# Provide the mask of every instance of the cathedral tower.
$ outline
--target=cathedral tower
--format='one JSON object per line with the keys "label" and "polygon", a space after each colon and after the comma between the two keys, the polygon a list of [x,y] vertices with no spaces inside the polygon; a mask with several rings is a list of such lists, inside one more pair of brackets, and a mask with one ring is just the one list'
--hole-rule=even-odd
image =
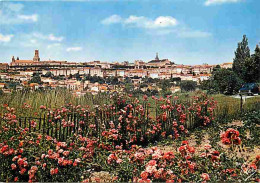
{"label": "cathedral tower", "polygon": [[35,54],[33,58],[34,63],[35,62],[39,62],[40,60],[39,54],[39,50],[35,50]]}

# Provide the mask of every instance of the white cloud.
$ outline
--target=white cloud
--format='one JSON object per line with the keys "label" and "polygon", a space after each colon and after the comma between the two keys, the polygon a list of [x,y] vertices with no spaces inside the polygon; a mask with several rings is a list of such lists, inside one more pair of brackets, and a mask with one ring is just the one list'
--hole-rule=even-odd
{"label": "white cloud", "polygon": [[22,11],[24,7],[24,5],[19,3],[11,3],[6,1],[6,2],[1,3],[3,4],[0,11],[0,24],[6,24],[4,25],[11,24],[18,24],[29,23],[33,23],[38,21],[38,15],[36,14],[24,14]]}
{"label": "white cloud", "polygon": [[179,23],[174,17],[168,16],[160,16],[154,19],[151,19],[144,16],[138,16],[132,15],[127,18],[122,18],[121,16],[117,15],[113,15],[100,22],[107,25],[112,24],[121,24],[125,26],[142,28],[146,29],[146,30],[148,34],[163,35],[172,34],[178,37],[183,38],[204,38],[212,36],[212,34],[208,32],[198,30],[194,30],[190,29],[183,24],[178,25]]}
{"label": "white cloud", "polygon": [[32,39],[31,38],[30,43],[34,44],[38,42],[36,41],[38,40]]}
{"label": "white cloud", "polygon": [[[39,43],[38,40],[37,40],[30,35],[24,34],[20,35],[19,34],[19,39],[17,40],[16,41],[20,43],[21,46],[26,47],[35,47],[40,45],[40,41]],[[18,39],[18,36],[17,37]]]}
{"label": "white cloud", "polygon": [[156,18],[154,22],[154,26],[163,27],[168,27],[177,25],[177,20],[175,18],[168,16],[161,16],[157,18]]}
{"label": "white cloud", "polygon": [[216,4],[214,5],[218,4],[231,3],[235,3],[240,1],[242,0],[206,0],[204,4],[207,6],[213,5]]}
{"label": "white cloud", "polygon": [[47,50],[48,49],[55,47],[58,47],[62,45],[59,43],[53,43],[55,44],[51,44],[47,46]]}
{"label": "white cloud", "polygon": [[82,49],[82,47],[70,47],[66,49],[67,52],[76,51],[81,51]]}
{"label": "white cloud", "polygon": [[39,33],[33,33],[32,35],[37,38],[45,40],[54,41],[60,42],[63,41],[64,37],[60,36],[60,37],[53,35],[55,34],[50,34],[46,35]]}
{"label": "white cloud", "polygon": [[37,47],[50,48],[55,47],[62,46],[62,44],[60,44],[64,38],[65,37],[59,36],[57,36],[51,33],[52,34],[44,34],[37,32],[32,32],[30,33],[20,33],[16,35],[16,37],[15,41],[20,45],[23,47]]}
{"label": "white cloud", "polygon": [[148,32],[149,34],[154,35],[159,35],[159,36],[175,33],[176,35],[176,30],[174,29],[175,30],[169,29],[160,29],[158,30],[157,30],[153,31],[155,30],[149,31]]}
{"label": "white cloud", "polygon": [[193,30],[186,27],[187,28],[181,27],[183,28],[169,29],[156,29],[155,31],[151,31],[147,32],[150,34],[154,34],[160,36],[166,35],[169,34],[175,35],[176,37],[183,38],[205,38],[210,37],[213,35],[209,32],[197,30]]}
{"label": "white cloud", "polygon": [[34,15],[18,15],[17,17],[20,19],[27,21],[37,22],[38,18],[38,15],[36,14],[32,14]]}
{"label": "white cloud", "polygon": [[123,21],[123,23],[128,24],[137,23],[135,24],[139,23],[143,23],[147,22],[147,18],[143,16],[138,16],[132,15],[130,16],[126,19]]}
{"label": "white cloud", "polygon": [[123,20],[122,19],[119,15],[113,15],[103,20],[102,21],[101,23],[104,24],[108,24],[119,23]]}
{"label": "white cloud", "polygon": [[178,38],[179,37],[186,38],[203,38],[212,36],[212,35],[211,33],[197,30],[193,30],[195,31],[181,31],[177,33]]}
{"label": "white cloud", "polygon": [[5,8],[9,9],[11,11],[17,12],[21,11],[24,7],[24,5],[19,3],[6,3],[4,4]]}
{"label": "white cloud", "polygon": [[11,40],[11,39],[15,36],[11,34],[9,35],[4,35],[0,33],[0,42],[10,42]]}
{"label": "white cloud", "polygon": [[56,41],[60,42],[65,38],[63,37],[56,37],[52,34],[51,33],[48,37],[48,39],[52,41]]}
{"label": "white cloud", "polygon": [[123,18],[118,15],[113,15],[101,21],[101,23],[109,25],[110,24],[114,24],[119,23],[125,25],[131,26],[144,28],[148,29],[161,28],[173,27],[177,25],[178,24],[177,20],[173,17],[169,16],[160,16],[155,19],[154,20],[143,16],[138,16],[132,15],[127,18]]}

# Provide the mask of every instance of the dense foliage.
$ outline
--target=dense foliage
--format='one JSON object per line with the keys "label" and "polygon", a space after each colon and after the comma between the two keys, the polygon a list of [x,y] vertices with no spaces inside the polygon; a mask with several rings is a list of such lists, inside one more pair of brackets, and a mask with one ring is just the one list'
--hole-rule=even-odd
{"label": "dense foliage", "polygon": [[35,83],[42,84],[41,77],[39,73],[34,73],[32,79],[28,82],[31,83]]}
{"label": "dense foliage", "polygon": [[211,93],[221,93],[229,95],[237,93],[238,91],[241,87],[243,83],[243,82],[232,70],[226,69],[215,69],[217,70],[213,71],[211,78],[208,80],[204,80],[201,85],[201,88],[204,89],[208,90]]}
{"label": "dense foliage", "polygon": [[181,80],[180,86],[182,91],[187,91],[185,92],[190,91],[195,91],[195,90],[197,86],[197,82],[194,81],[184,80],[182,82]]}
{"label": "dense foliage", "polygon": [[228,69],[221,68],[218,66],[213,69],[213,73],[209,80],[204,81],[200,84],[202,89],[207,90],[211,93],[219,93],[231,95],[237,93],[240,88],[241,88],[242,84],[246,83],[259,82],[260,80],[260,49],[258,45],[256,45],[255,52],[254,54],[250,55],[250,50],[248,44],[248,39],[244,34],[242,41],[238,43],[238,46],[235,52],[235,57],[233,61],[233,66],[232,70]]}
{"label": "dense foliage", "polygon": [[256,45],[255,52],[251,57],[248,61],[247,59],[246,65],[245,63],[246,71],[244,77],[246,82],[260,82],[260,49],[258,45]]}
{"label": "dense foliage", "polygon": [[238,46],[235,52],[235,57],[233,61],[233,71],[238,75],[244,80],[246,78],[244,77],[246,70],[246,61],[247,63],[250,59],[250,50],[248,46],[248,40],[246,36],[247,35],[244,35],[242,41],[238,43]]}

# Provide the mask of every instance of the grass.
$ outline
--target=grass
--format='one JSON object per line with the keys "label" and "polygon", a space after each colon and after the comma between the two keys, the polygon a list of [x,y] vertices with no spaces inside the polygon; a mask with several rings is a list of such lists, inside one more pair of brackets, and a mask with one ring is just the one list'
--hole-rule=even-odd
{"label": "grass", "polygon": [[[212,95],[212,96],[218,103],[217,108],[215,111],[215,115],[218,116],[219,120],[222,118],[223,120],[227,120],[227,118],[231,119],[235,119],[239,117],[241,114],[241,106],[240,99],[238,98],[234,98],[230,96],[228,96],[217,94],[219,95]],[[242,111],[245,112],[246,112],[258,109],[259,111],[260,107],[260,96],[255,96],[257,97],[254,97],[246,99],[245,103],[243,103],[242,107]]]}
{"label": "grass", "polygon": [[[96,94],[98,95],[86,94],[85,96],[79,97],[74,96],[70,91],[62,89],[55,89],[57,90],[41,91],[18,91],[11,94],[3,94],[0,98],[0,116],[3,115],[3,110],[2,105],[5,104],[16,109],[16,114],[19,116],[23,116],[38,117],[40,114],[40,106],[44,105],[48,108],[54,109],[59,108],[64,105],[70,103],[74,105],[88,106],[92,108],[96,105],[109,104],[111,101],[108,94],[104,93]],[[220,94],[215,95],[209,95],[209,97],[213,97],[218,103],[217,108],[215,111],[215,114],[218,118],[218,120],[235,119],[241,114],[240,109],[240,99],[227,96]],[[243,105],[243,111],[245,112],[250,111],[256,109],[260,109],[260,95],[252,98],[248,98]],[[178,96],[180,101],[186,102],[190,102],[189,100],[190,96],[194,96],[198,95],[198,92],[190,92],[186,93],[177,93],[173,95]],[[156,109],[155,101],[149,96],[148,100],[151,105],[150,110],[151,116],[155,117],[155,113]],[[30,108],[25,108],[25,103],[31,106]],[[139,96],[139,99],[142,100],[142,96]]]}
{"label": "grass", "polygon": [[[58,90],[42,91],[25,91],[27,92],[18,91],[11,94],[3,94],[0,98],[0,105],[1,103],[0,112],[0,117],[3,113],[3,110],[2,105],[7,103],[9,107],[15,108],[16,112],[17,115],[22,116],[28,116],[35,117],[39,115],[40,111],[40,106],[43,105],[47,107],[52,109],[59,108],[64,105],[70,103],[74,105],[80,105],[84,106],[88,105],[88,106],[92,107],[95,105],[101,105],[109,102],[108,97],[106,94],[100,94],[96,95],[86,94],[85,96],[81,97],[77,97],[73,95],[70,91],[62,89],[56,89]],[[25,104],[29,105],[32,107],[24,109]]]}

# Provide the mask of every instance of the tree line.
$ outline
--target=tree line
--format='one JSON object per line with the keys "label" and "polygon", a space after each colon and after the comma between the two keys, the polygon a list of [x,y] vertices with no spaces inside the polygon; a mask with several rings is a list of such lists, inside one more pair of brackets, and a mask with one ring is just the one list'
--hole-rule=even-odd
{"label": "tree line", "polygon": [[214,68],[212,75],[209,80],[201,82],[201,89],[207,90],[210,93],[220,93],[230,95],[237,93],[240,88],[241,88],[243,84],[248,83],[256,83],[260,82],[260,49],[258,44],[257,44],[253,54],[250,54],[250,49],[248,45],[248,38],[244,34],[242,41],[238,43],[237,49],[235,51],[235,56],[233,60],[233,64],[232,68],[228,69],[222,68],[219,65]]}

